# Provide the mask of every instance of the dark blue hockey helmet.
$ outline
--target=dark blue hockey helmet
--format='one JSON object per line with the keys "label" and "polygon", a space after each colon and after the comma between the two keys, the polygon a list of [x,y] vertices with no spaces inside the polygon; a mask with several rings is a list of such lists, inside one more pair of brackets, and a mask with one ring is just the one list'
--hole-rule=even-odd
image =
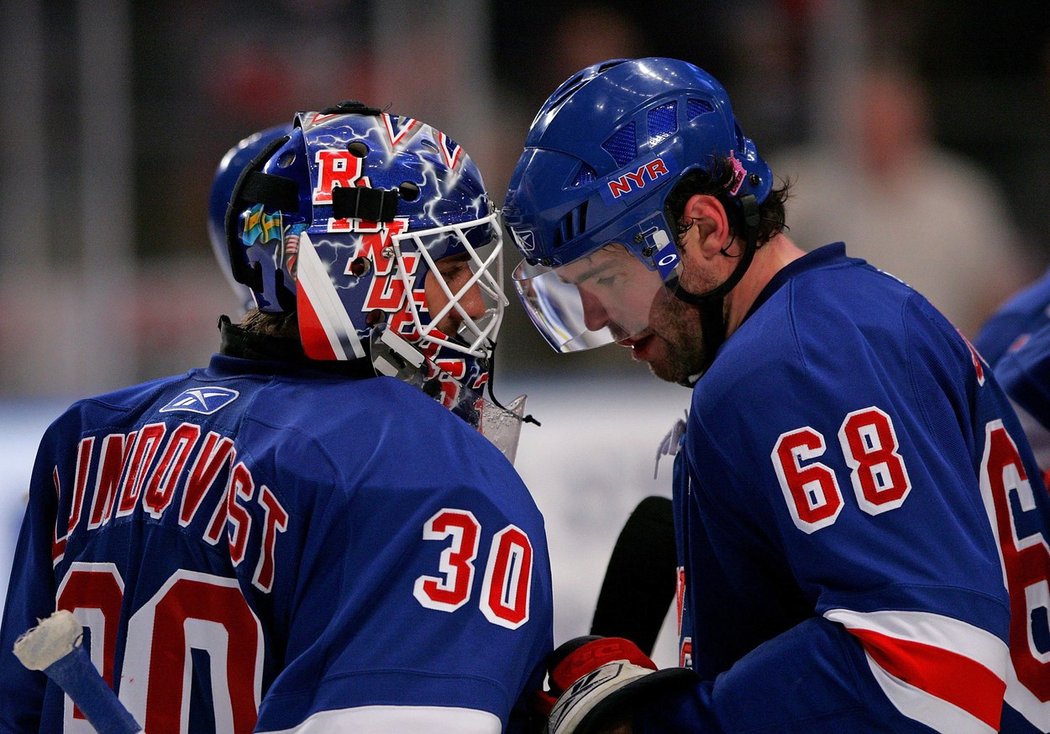
{"label": "dark blue hockey helmet", "polygon": [[572,351],[605,344],[638,326],[620,323],[618,333],[592,332],[585,322],[579,297],[560,269],[615,243],[643,263],[653,275],[651,289],[676,277],[680,263],[675,224],[667,221],[663,206],[675,184],[691,171],[730,164],[733,178],[724,193],[727,201],[763,202],[772,190],[772,172],[736,122],[726,90],[714,77],[690,63],[668,58],[615,59],[591,66],[562,83],[541,108],[530,127],[524,150],[513,172],[503,212],[504,222],[524,260],[515,272],[516,287],[535,324],[556,350]]}

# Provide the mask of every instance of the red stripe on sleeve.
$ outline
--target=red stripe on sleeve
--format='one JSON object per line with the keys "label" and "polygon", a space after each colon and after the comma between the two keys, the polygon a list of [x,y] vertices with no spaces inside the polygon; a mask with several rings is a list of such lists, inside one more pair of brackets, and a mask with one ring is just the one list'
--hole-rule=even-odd
{"label": "red stripe on sleeve", "polygon": [[968,657],[931,645],[892,637],[866,629],[847,628],[849,632],[858,638],[866,651],[883,670],[897,678],[938,698],[951,703],[998,731],[1006,683],[990,669]]}

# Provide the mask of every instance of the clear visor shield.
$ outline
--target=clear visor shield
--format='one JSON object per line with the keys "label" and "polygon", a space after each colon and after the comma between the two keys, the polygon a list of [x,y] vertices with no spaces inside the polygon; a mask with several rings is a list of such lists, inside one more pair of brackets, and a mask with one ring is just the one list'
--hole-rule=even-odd
{"label": "clear visor shield", "polygon": [[503,289],[502,234],[494,213],[482,219],[415,232],[406,232],[392,236],[392,245],[397,264],[397,273],[407,292],[412,293],[416,269],[409,261],[419,257],[425,265],[424,304],[409,298],[408,309],[421,339],[458,352],[478,357],[487,357],[496,339],[508,300]]}
{"label": "clear visor shield", "polygon": [[676,272],[680,257],[672,235],[662,215],[656,215],[614,237],[588,255],[554,268],[521,262],[514,271],[515,288],[533,323],[555,350],[562,352],[580,351],[643,336],[649,327],[651,310],[656,303],[670,294],[664,283]]}

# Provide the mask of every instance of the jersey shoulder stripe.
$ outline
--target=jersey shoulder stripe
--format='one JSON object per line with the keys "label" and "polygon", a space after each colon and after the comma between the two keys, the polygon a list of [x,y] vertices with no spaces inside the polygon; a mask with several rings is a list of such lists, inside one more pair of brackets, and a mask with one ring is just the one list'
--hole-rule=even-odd
{"label": "jersey shoulder stripe", "polygon": [[323,734],[334,731],[352,731],[361,734],[388,734],[392,732],[422,731],[454,734],[500,734],[501,724],[499,718],[488,712],[459,707],[419,706],[381,706],[377,705],[319,712],[292,729],[270,732],[270,734]]}
{"label": "jersey shoulder stripe", "polygon": [[927,724],[940,731],[997,731],[1005,691],[1009,654],[1007,644],[991,633],[957,619],[931,613],[904,611],[884,611],[864,613],[836,608],[825,613],[825,617],[840,624],[861,642],[876,678],[886,695],[903,714]]}

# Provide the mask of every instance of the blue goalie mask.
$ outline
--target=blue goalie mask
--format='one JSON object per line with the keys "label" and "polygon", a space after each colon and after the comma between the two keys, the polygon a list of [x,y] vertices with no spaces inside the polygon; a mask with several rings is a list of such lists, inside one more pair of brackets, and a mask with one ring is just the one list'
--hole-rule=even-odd
{"label": "blue goalie mask", "polygon": [[296,314],[302,348],[310,359],[328,361],[370,360],[378,372],[413,382],[479,428],[487,416],[482,391],[488,380],[493,352],[506,303],[502,285],[502,233],[478,169],[462,147],[440,131],[416,119],[384,113],[357,103],[345,103],[324,111],[299,113],[284,134],[274,136],[243,170],[232,190],[225,220],[227,254],[233,279],[249,288],[259,311]]}
{"label": "blue goalie mask", "polygon": [[609,61],[586,68],[563,83],[542,106],[530,128],[524,150],[513,173],[503,212],[504,222],[524,260],[513,272],[517,291],[534,324],[555,350],[567,352],[593,348],[645,332],[652,303],[674,289],[681,266],[675,223],[665,217],[665,202],[677,183],[690,172],[729,168],[724,198],[732,206],[757,207],[772,191],[772,172],[736,122],[727,93],[716,79],[689,63],[664,57]]}

